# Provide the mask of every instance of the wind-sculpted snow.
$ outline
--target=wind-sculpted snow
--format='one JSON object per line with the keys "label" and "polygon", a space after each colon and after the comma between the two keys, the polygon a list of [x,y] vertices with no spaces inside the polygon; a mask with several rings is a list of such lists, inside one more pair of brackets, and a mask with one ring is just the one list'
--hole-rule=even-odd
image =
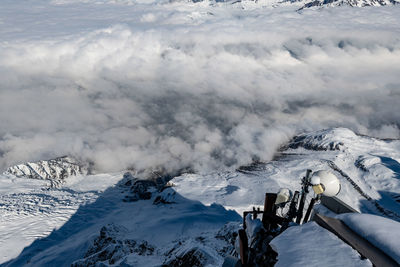
{"label": "wind-sculpted snow", "polygon": [[[276,238],[271,243],[278,252],[278,262],[275,266],[279,267],[310,266],[320,266],[321,264],[325,266],[352,266],[356,267],[363,266],[373,266],[369,260],[362,259],[356,251],[351,249],[348,245],[340,240],[337,236],[323,228],[318,226],[314,221],[300,227],[297,226],[291,227]],[[326,250],[328,250],[330,255],[337,255],[334,257],[327,256]],[[323,240],[323,246],[322,242],[319,240]]]}
{"label": "wind-sculpted snow", "polygon": [[354,9],[345,8],[316,10],[297,13],[293,7],[242,9],[240,5],[178,2],[164,2],[148,4],[130,1],[42,1],[34,2],[4,0],[0,10],[0,123],[0,169],[4,169],[19,163],[70,155],[92,162],[97,170],[106,171],[160,167],[171,170],[189,167],[195,170],[223,169],[243,165],[255,160],[270,160],[281,145],[300,132],[336,126],[347,127],[359,133],[382,137],[399,138],[400,114],[397,110],[400,97],[400,38],[400,8]]}
{"label": "wind-sculpted snow", "polygon": [[367,214],[343,214],[345,215],[340,215],[340,219],[345,222],[345,224],[358,234],[364,237],[375,246],[378,247],[388,255],[393,258],[396,262],[400,264],[400,253],[399,249],[400,245],[400,223],[383,217]]}

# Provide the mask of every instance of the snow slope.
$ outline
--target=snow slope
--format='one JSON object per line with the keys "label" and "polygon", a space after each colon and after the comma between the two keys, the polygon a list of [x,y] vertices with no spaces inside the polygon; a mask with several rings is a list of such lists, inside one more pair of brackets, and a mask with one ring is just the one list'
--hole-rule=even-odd
{"label": "snow slope", "polygon": [[[7,190],[1,191],[2,223],[1,231],[2,261],[5,266],[22,266],[29,262],[29,266],[57,265],[66,266],[73,262],[76,266],[85,266],[94,262],[101,262],[107,265],[118,264],[149,266],[169,265],[178,266],[184,262],[201,266],[218,266],[233,249],[234,234],[240,225],[242,211],[255,206],[263,207],[264,192],[276,192],[281,186],[296,190],[300,188],[300,178],[308,168],[315,170],[323,169],[333,171],[341,181],[343,187],[338,197],[363,213],[377,214],[399,221],[398,212],[399,204],[394,196],[400,194],[400,187],[393,161],[399,158],[399,140],[382,140],[357,135],[348,129],[337,128],[313,132],[297,136],[283,148],[273,161],[265,163],[256,163],[231,172],[220,172],[197,174],[184,174],[173,178],[168,184],[173,186],[161,187],[152,180],[139,180],[130,174],[123,174],[70,177],[57,189],[47,188],[44,181],[1,175],[1,182],[8,185]],[[283,258],[277,263],[286,267],[290,260],[304,262],[309,261],[312,266],[318,266],[323,258],[328,266],[335,266],[336,255],[324,253],[324,246],[334,246],[346,266],[369,266],[369,261],[361,261],[354,251],[334,236],[312,224],[291,228],[275,241]],[[361,168],[357,161],[361,156],[373,155],[386,159]],[[284,249],[302,234],[306,241],[297,243],[302,245]],[[311,237],[318,231],[318,249]],[[379,175],[373,172],[379,166]],[[291,257],[287,258],[285,253],[291,253]]]}
{"label": "snow slope", "polygon": [[[300,179],[308,168],[314,171],[323,169],[333,172],[341,181],[342,187],[338,197],[346,203],[358,210],[363,212],[381,214],[400,221],[400,206],[398,200],[400,192],[400,181],[398,177],[398,169],[400,142],[399,140],[381,140],[364,136],[360,136],[347,129],[341,128],[335,128],[295,136],[276,156],[275,160],[267,163],[261,163],[239,169],[235,172],[218,173],[205,175],[195,174],[188,174],[175,178],[171,181],[176,185],[176,190],[184,196],[190,196],[205,203],[217,202],[223,205],[241,207],[240,211],[244,209],[248,209],[253,205],[263,206],[264,192],[277,192],[279,188],[286,187],[294,191],[300,189]],[[359,162],[365,158],[374,159],[374,164],[363,165]]]}
{"label": "snow slope", "polygon": [[342,221],[354,231],[380,249],[393,258],[395,261],[400,262],[400,223],[383,217],[374,215],[366,214],[347,214],[339,216]]}
{"label": "snow slope", "polygon": [[291,227],[276,238],[270,243],[278,253],[278,263],[274,266],[322,266],[372,266],[370,261],[360,259],[360,255],[355,251],[351,249],[337,237],[332,233],[319,226],[314,222],[311,222],[304,225]]}
{"label": "snow slope", "polygon": [[53,230],[57,230],[73,216],[81,205],[85,205],[94,202],[103,191],[108,187],[113,185],[121,178],[121,174],[111,175],[100,175],[85,177],[73,177],[64,185],[59,188],[54,188],[50,181],[37,180],[24,178],[18,178],[12,175],[0,175],[1,183],[0,208],[1,217],[0,221],[1,237],[0,241],[1,263],[19,255],[24,247],[29,245],[36,240],[48,236]]}
{"label": "snow slope", "polygon": [[[7,198],[2,198],[2,208],[7,205],[8,209],[2,211],[3,216],[2,229],[7,234],[2,236],[2,260],[5,266],[70,266],[73,261],[75,266],[86,266],[92,261],[108,263],[116,262],[133,265],[148,266],[157,266],[194,250],[212,266],[219,265],[227,251],[232,245],[228,235],[237,229],[240,217],[235,211],[228,211],[219,205],[205,206],[197,201],[185,199],[169,188],[159,193],[153,184],[148,185],[149,181],[137,184],[132,176],[126,177],[113,186],[104,191],[93,191],[96,184],[115,182],[116,177],[123,178],[119,175],[112,176],[103,175],[94,183],[94,178],[89,177],[92,186],[91,191],[83,191],[79,197],[80,203],[72,203],[78,193],[69,188],[75,184],[65,185],[59,190],[50,189],[43,190],[42,195],[47,196],[58,193],[64,197],[65,203],[58,197],[51,203],[44,197],[42,201],[37,201],[35,207],[40,210],[36,213],[28,208],[28,199],[36,196],[33,191],[15,195],[14,198],[25,204],[19,212],[15,210],[16,204]],[[4,262],[18,255],[24,245],[28,245],[16,259],[9,262]],[[142,195],[132,188],[142,190]],[[41,210],[50,205],[47,211]],[[33,220],[25,220],[27,216]],[[11,230],[8,225],[14,225]],[[23,238],[16,238],[23,234]],[[111,237],[114,241],[110,242]]]}

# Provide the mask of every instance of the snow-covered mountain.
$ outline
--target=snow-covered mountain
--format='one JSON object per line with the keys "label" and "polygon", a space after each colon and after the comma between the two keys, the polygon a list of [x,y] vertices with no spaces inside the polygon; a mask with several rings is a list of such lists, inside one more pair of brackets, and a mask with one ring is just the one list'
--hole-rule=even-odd
{"label": "snow-covered mountain", "polygon": [[[300,178],[307,169],[317,170],[324,169],[335,173],[343,184],[339,198],[361,212],[380,215],[400,222],[400,179],[400,140],[382,140],[358,135],[348,129],[336,128],[298,135],[282,148],[273,161],[245,166],[233,171],[211,173],[183,174],[175,177],[144,180],[135,177],[130,173],[122,173],[68,177],[59,189],[43,188],[43,180],[27,179],[10,174],[0,176],[3,186],[0,198],[0,211],[2,215],[2,223],[0,244],[1,258],[4,266],[89,266],[96,263],[108,266],[221,266],[224,257],[234,250],[234,238],[242,220],[239,214],[253,206],[262,207],[265,192],[275,192],[283,186],[297,191],[300,187]],[[291,230],[275,243],[280,248],[302,232],[306,237],[319,230],[321,239],[318,247],[312,246],[307,249],[321,250],[317,253],[300,253],[305,247],[291,247],[296,261],[318,262],[324,259],[328,266],[333,263],[337,253],[341,254],[341,262],[347,266],[370,266],[369,261],[360,261],[358,255],[338,239],[313,224]],[[323,244],[338,247],[335,255],[326,254]],[[287,267],[288,258],[283,261]]]}
{"label": "snow-covered mountain", "polygon": [[[276,8],[282,6],[288,6],[293,5],[294,7],[301,6],[297,10],[302,10],[315,7],[322,8],[337,7],[341,6],[358,7],[368,7],[391,6],[400,4],[399,0],[286,0],[266,1],[243,0],[239,1],[225,1],[231,4],[231,2],[235,5],[240,5],[246,8],[259,5],[270,6]],[[218,2],[226,2],[224,1],[215,1]],[[195,0],[194,2],[200,2]]]}
{"label": "snow-covered mountain", "polygon": [[315,7],[331,7],[342,6],[359,7],[380,6],[388,6],[393,5],[400,4],[400,2],[395,0],[315,0],[311,1],[307,1],[300,9],[310,8]]}
{"label": "snow-covered mountain", "polygon": [[5,173],[19,177],[23,177],[27,178],[36,179],[49,180],[55,183],[64,181],[67,178],[71,176],[84,175],[90,174],[91,170],[90,164],[83,163],[71,157],[66,156],[48,160],[41,160],[37,162],[28,162],[23,164],[19,164],[8,168]]}

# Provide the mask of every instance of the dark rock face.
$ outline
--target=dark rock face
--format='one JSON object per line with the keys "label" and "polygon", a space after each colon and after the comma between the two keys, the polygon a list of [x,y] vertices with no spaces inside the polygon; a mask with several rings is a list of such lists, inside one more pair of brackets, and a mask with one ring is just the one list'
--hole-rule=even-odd
{"label": "dark rock face", "polygon": [[156,187],[156,183],[153,181],[143,180],[139,180],[135,182],[131,188],[131,192],[135,195],[136,195],[138,199],[142,199],[146,200],[151,198],[153,192],[157,191]]}
{"label": "dark rock face", "polygon": [[240,222],[231,222],[226,224],[211,236],[209,235],[201,235],[187,239],[179,240],[171,250],[165,253],[164,267],[169,266],[177,267],[186,266],[219,266],[221,263],[216,260],[215,252],[223,258],[231,254],[234,250],[237,231],[240,226]]}
{"label": "dark rock face", "polygon": [[210,261],[211,257],[206,253],[200,249],[194,249],[190,250],[183,254],[178,256],[172,260],[162,265],[164,267],[202,267],[208,264],[213,263],[211,262]]}
{"label": "dark rock face", "polygon": [[201,252],[203,251],[193,249],[189,251],[185,254],[180,257],[178,257],[171,261],[166,265],[164,266],[176,266],[185,267],[196,266],[200,267],[205,265],[203,263],[206,258],[206,256]]}
{"label": "dark rock face", "polygon": [[300,136],[295,136],[288,145],[288,148],[296,149],[300,147],[302,147],[308,150],[323,151],[329,151],[342,150],[342,149],[344,145],[342,142],[336,142],[332,141],[328,142],[323,142],[324,136],[316,136],[298,135]]}
{"label": "dark rock face", "polygon": [[[249,173],[259,171],[263,171],[265,168],[266,163],[259,161],[255,161],[248,165],[242,166],[236,169],[236,171],[244,173]],[[229,194],[229,192],[232,192],[238,189],[231,187],[226,189],[227,194]]]}
{"label": "dark rock face", "polygon": [[230,246],[233,246],[228,248],[233,248],[237,235],[238,225],[235,223],[227,223],[218,231],[215,237],[216,238],[225,241],[226,243],[232,245]]}
{"label": "dark rock face", "polygon": [[369,172],[368,168],[366,167],[364,163],[365,159],[363,156],[359,156],[361,157],[358,157],[354,164],[355,166],[365,172]]}
{"label": "dark rock face", "polygon": [[169,175],[157,175],[153,177],[146,179],[141,179],[135,178],[130,172],[124,173],[123,179],[120,183],[124,188],[128,188],[126,196],[124,200],[126,202],[132,202],[140,200],[147,200],[152,198],[153,194],[158,194],[154,204],[161,204],[159,203],[168,204],[173,203],[172,199],[173,199],[176,193],[175,191],[163,191],[169,188],[168,183],[173,177]]}
{"label": "dark rock face", "polygon": [[146,200],[151,199],[153,193],[158,191],[157,190],[157,186],[155,182],[150,180],[133,180],[125,183],[129,185],[132,184],[130,187],[128,194],[126,195],[124,201],[127,202],[132,202],[140,200]]}
{"label": "dark rock face", "polygon": [[129,231],[122,226],[117,226],[114,224],[110,224],[101,228],[99,236],[94,241],[92,245],[85,254],[84,258],[76,261],[71,264],[72,267],[97,266],[102,263],[105,265],[111,265],[116,264],[121,261],[129,255],[133,253],[142,256],[146,256],[153,255],[155,248],[146,241],[139,241],[131,239],[121,239],[121,237]]}

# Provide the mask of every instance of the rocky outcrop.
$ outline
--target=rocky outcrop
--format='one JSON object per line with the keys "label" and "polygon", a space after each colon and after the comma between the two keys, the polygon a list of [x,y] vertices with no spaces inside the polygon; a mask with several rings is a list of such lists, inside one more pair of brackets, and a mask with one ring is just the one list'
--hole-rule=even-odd
{"label": "rocky outcrop", "polygon": [[303,134],[295,136],[284,149],[290,148],[295,149],[302,147],[308,150],[323,151],[333,151],[338,150],[343,151],[346,147],[345,142],[357,137],[353,132],[347,129],[339,128],[331,129],[319,131],[311,133]]}
{"label": "rocky outcrop", "polygon": [[215,262],[212,261],[212,257],[202,250],[197,248],[194,248],[174,258],[173,260],[169,261],[162,265],[164,267],[202,267]]}
{"label": "rocky outcrop", "polygon": [[135,177],[129,172],[124,174],[123,179],[121,183],[124,187],[128,189],[125,196],[124,201],[127,202],[132,202],[140,200],[147,200],[152,198],[153,194],[158,194],[153,204],[165,203],[172,203],[176,192],[168,190],[164,192],[165,189],[169,188],[168,182],[171,179],[170,176],[158,176],[153,178],[145,179],[139,179]]}
{"label": "rocky outcrop", "polygon": [[152,256],[156,248],[145,241],[141,240],[125,239],[122,237],[129,231],[124,227],[113,224],[109,224],[102,227],[99,235],[93,242],[85,254],[84,258],[76,261],[70,265],[73,267],[101,266],[113,265],[122,262],[128,255],[135,254],[141,256]]}

